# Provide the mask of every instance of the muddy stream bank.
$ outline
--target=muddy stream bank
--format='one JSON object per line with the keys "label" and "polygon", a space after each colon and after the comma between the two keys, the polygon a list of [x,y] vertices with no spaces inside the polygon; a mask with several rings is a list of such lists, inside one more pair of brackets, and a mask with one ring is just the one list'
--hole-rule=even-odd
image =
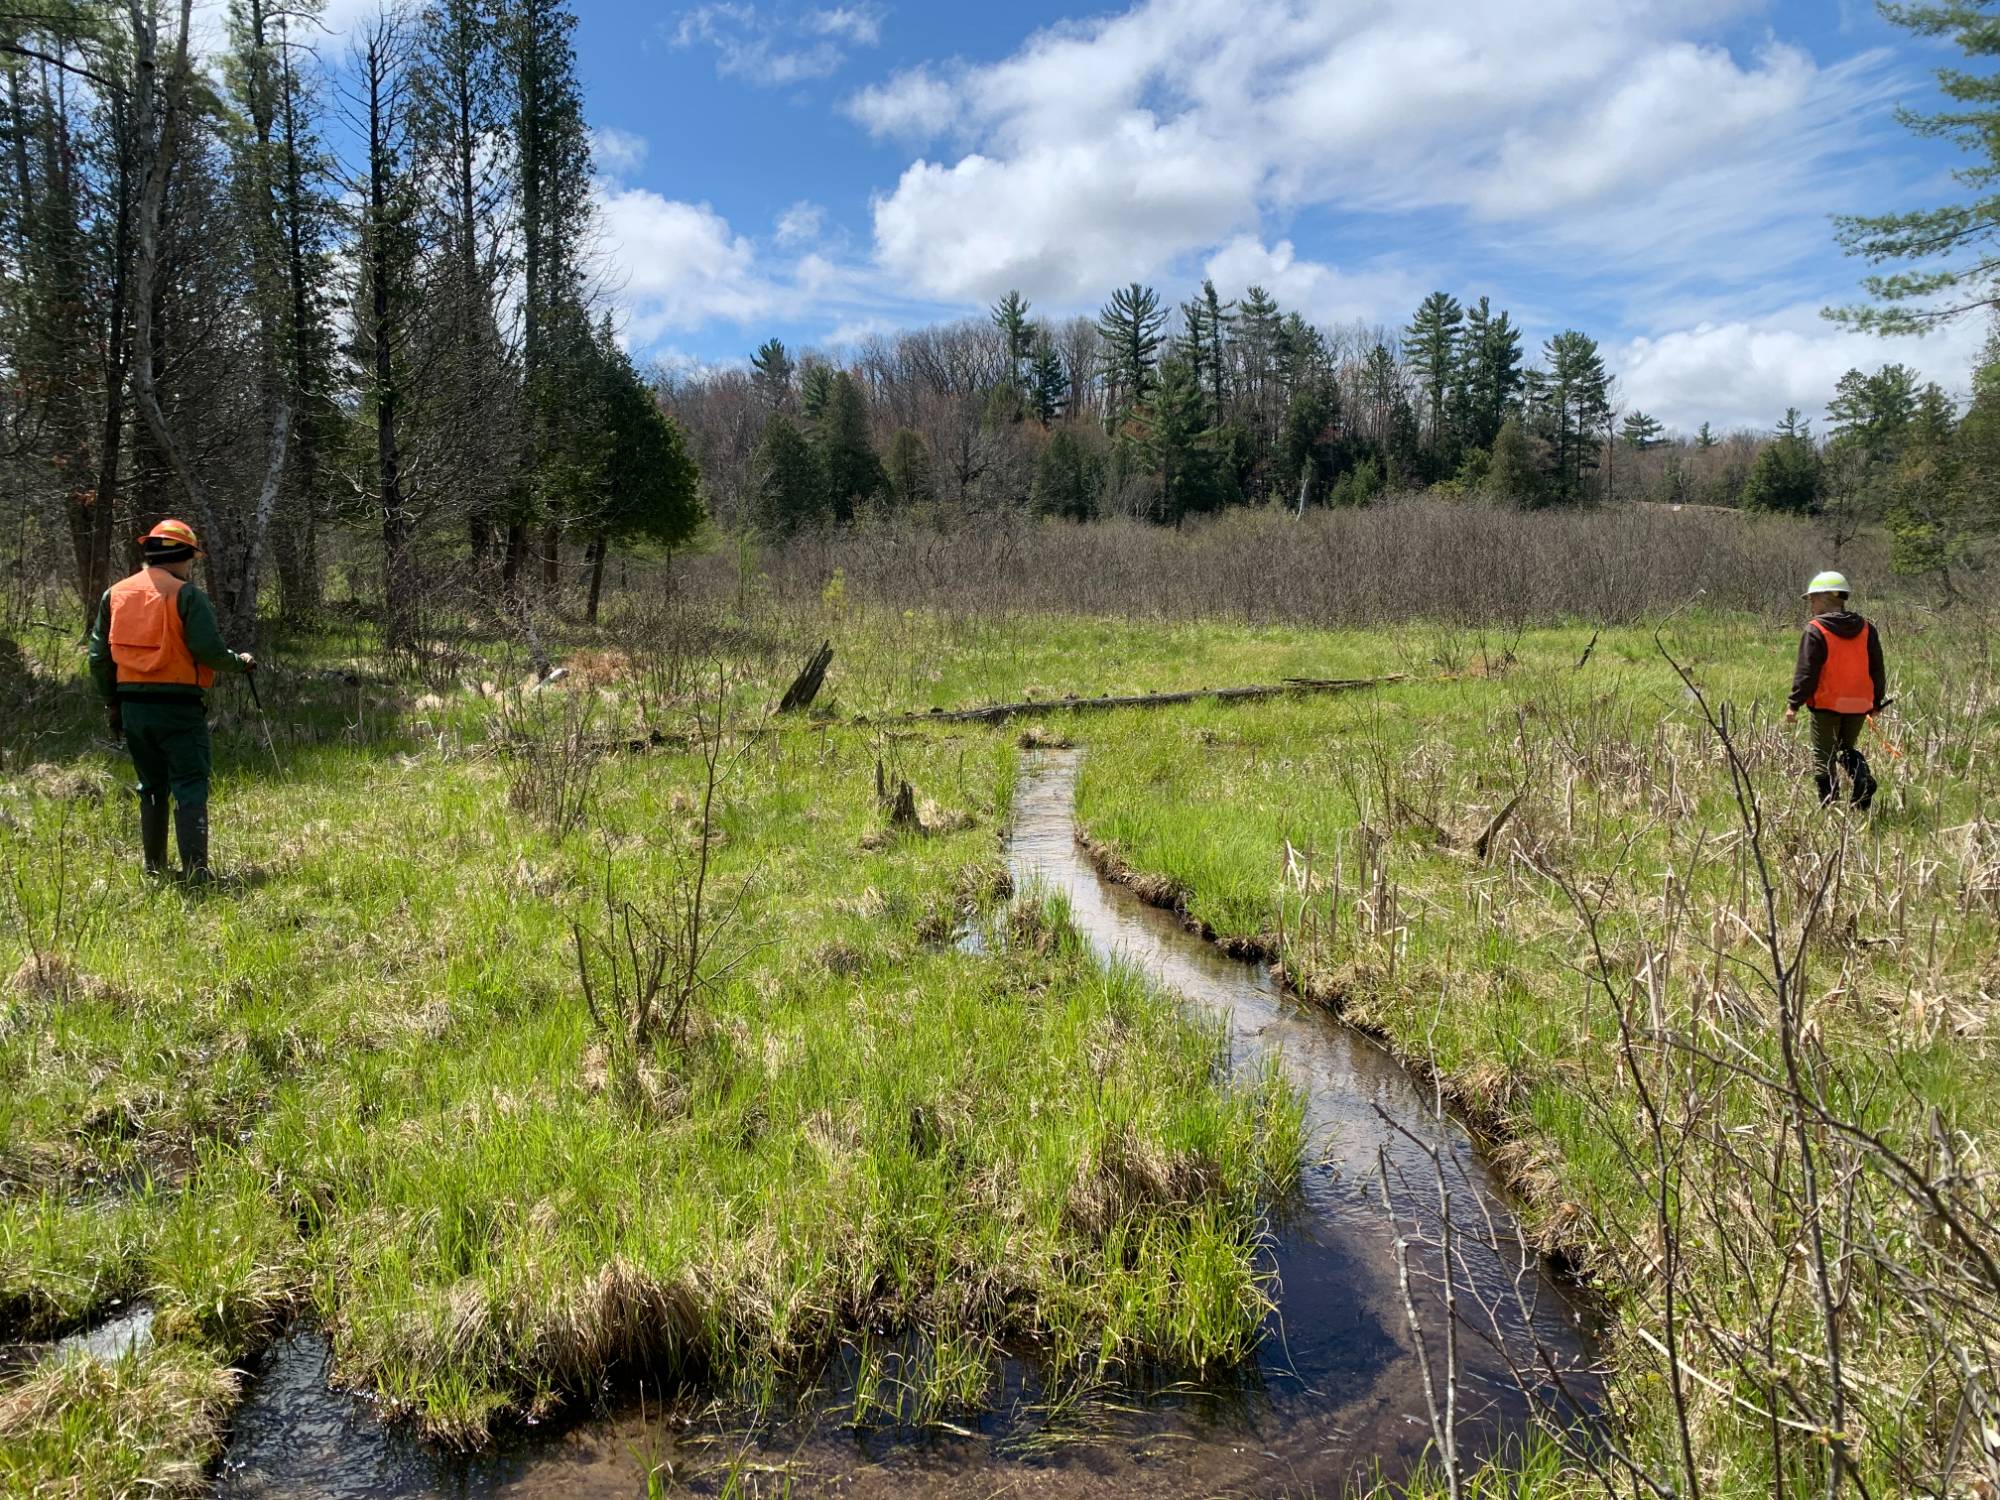
{"label": "muddy stream bank", "polygon": [[[1359,1476],[1405,1472],[1433,1441],[1409,1306],[1418,1314],[1441,1406],[1447,1361],[1455,1358],[1460,1455],[1476,1455],[1524,1427],[1531,1410],[1518,1372],[1528,1372],[1544,1400],[1561,1401],[1551,1359],[1571,1392],[1587,1394],[1591,1344],[1580,1308],[1513,1239],[1513,1220],[1495,1177],[1460,1127],[1436,1116],[1425,1090],[1376,1044],[1285,995],[1259,966],[1232,959],[1093,869],[1074,839],[1075,752],[1046,752],[1030,760],[1017,793],[1008,853],[1017,888],[1062,895],[1078,928],[1103,958],[1129,963],[1225,1027],[1232,1066],[1252,1069],[1273,1056],[1305,1099],[1309,1144],[1298,1190],[1273,1216],[1271,1254],[1279,1303],[1254,1364],[1211,1384],[1121,1387],[1083,1414],[1049,1412],[1031,1365],[1007,1362],[989,1416],[957,1428],[851,1428],[841,1418],[852,1406],[853,1368],[838,1365],[785,1415],[750,1430],[722,1417],[662,1419],[656,1397],[556,1428],[517,1432],[474,1459],[443,1456],[379,1421],[367,1404],[326,1389],[326,1346],[308,1333],[282,1343],[255,1366],[216,1487],[219,1497],[588,1497],[646,1495],[646,1466],[663,1465],[696,1493],[720,1491],[728,1460],[741,1459],[743,1493],[789,1493],[909,1496],[1294,1494],[1334,1497]],[[1442,1222],[1434,1150],[1444,1162],[1453,1223],[1499,1245],[1465,1248],[1454,1277],[1461,1332],[1449,1349],[1435,1243]],[[1408,1300],[1397,1267],[1398,1236],[1407,1244]]]}

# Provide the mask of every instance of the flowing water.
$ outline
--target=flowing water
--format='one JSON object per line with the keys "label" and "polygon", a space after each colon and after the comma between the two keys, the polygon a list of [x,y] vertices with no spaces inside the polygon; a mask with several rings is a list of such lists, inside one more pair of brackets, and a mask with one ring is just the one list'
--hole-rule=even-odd
{"label": "flowing water", "polygon": [[[1224,1027],[1232,1065],[1241,1070],[1274,1058],[1305,1100],[1311,1141],[1298,1192],[1278,1210],[1271,1239],[1279,1302],[1255,1364],[1214,1385],[1123,1388],[1078,1414],[1049,1411],[1030,1366],[1009,1361],[992,1414],[972,1427],[850,1429],[837,1417],[851,1402],[853,1369],[837,1367],[785,1417],[747,1431],[724,1416],[666,1418],[635,1403],[553,1433],[520,1432],[477,1460],[446,1459],[377,1420],[367,1405],[327,1391],[323,1342],[301,1334],[265,1356],[233,1433],[218,1492],[224,1497],[497,1496],[575,1499],[646,1494],[645,1468],[657,1464],[713,1493],[731,1460],[755,1494],[831,1494],[889,1496],[1101,1495],[1338,1494],[1359,1476],[1405,1472],[1435,1441],[1431,1407],[1450,1415],[1461,1457],[1472,1458],[1525,1427],[1534,1410],[1569,1410],[1590,1399],[1590,1339],[1577,1306],[1518,1243],[1497,1181],[1471,1142],[1400,1065],[1350,1028],[1287,997],[1258,966],[1232,959],[1091,869],[1076,845],[1072,816],[1078,756],[1054,751],[1032,761],[1017,794],[1009,857],[1018,888],[1062,895],[1077,928],[1106,960],[1129,963]],[[1457,1337],[1441,1291],[1439,1241],[1452,1233]],[[1413,1317],[1430,1361],[1432,1398],[1427,1400]]]}

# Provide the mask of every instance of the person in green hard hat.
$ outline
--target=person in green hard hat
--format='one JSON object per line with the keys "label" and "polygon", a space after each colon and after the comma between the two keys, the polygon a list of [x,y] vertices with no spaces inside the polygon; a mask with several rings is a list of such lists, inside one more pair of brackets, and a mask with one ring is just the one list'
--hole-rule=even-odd
{"label": "person in green hard hat", "polygon": [[182,877],[194,885],[208,882],[208,811],[211,746],[205,694],[218,672],[251,672],[255,665],[250,654],[231,651],[221,637],[213,606],[201,589],[187,581],[194,559],[201,554],[195,533],[185,522],[168,518],[139,540],[143,567],[104,592],[89,640],[88,659],[93,680],[106,704],[112,738],[124,738],[137,775],[143,860],[148,874],[165,874],[170,796]]}
{"label": "person in green hard hat", "polygon": [[1786,719],[1793,722],[1802,706],[1810,711],[1815,779],[1822,803],[1831,804],[1837,797],[1836,767],[1849,777],[1853,806],[1867,810],[1879,785],[1858,743],[1869,718],[1887,699],[1887,681],[1879,630],[1870,622],[1847,608],[1851,588],[1843,573],[1823,570],[1812,579],[1804,595],[1811,614],[1800,641]]}

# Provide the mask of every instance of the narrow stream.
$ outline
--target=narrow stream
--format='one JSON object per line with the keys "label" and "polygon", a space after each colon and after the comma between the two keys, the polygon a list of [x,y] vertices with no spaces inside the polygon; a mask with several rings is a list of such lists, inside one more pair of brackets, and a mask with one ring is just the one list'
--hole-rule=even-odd
{"label": "narrow stream", "polygon": [[[1455,1365],[1455,1432],[1464,1459],[1523,1429],[1534,1405],[1590,1399],[1590,1340],[1572,1301],[1512,1239],[1513,1221],[1495,1178],[1471,1142],[1392,1058],[1349,1028],[1286,997],[1258,966],[1231,959],[1091,869],[1075,843],[1073,810],[1078,754],[1048,751],[1029,764],[1016,798],[1009,859],[1018,888],[1063,895],[1077,927],[1106,959],[1129,963],[1225,1026],[1233,1066],[1254,1066],[1273,1055],[1307,1101],[1308,1158],[1298,1191],[1279,1211],[1272,1233],[1279,1302],[1255,1364],[1216,1386],[1125,1390],[1089,1412],[1087,1430],[1049,1419],[1032,1368],[1010,1361],[992,1414],[971,1428],[855,1431],[839,1423],[846,1372],[838,1369],[787,1418],[749,1433],[726,1418],[664,1420],[633,1402],[553,1433],[519,1432],[476,1460],[450,1460],[382,1424],[365,1404],[327,1391],[324,1343],[302,1334],[265,1356],[236,1425],[217,1491],[221,1497],[497,1496],[575,1499],[646,1494],[645,1466],[663,1465],[698,1492],[720,1490],[725,1461],[745,1457],[753,1494],[789,1494],[1111,1496],[1146,1488],[1160,1495],[1338,1495],[1358,1477],[1406,1472],[1434,1442],[1410,1312],[1424,1330],[1438,1407],[1444,1408],[1447,1365]],[[1435,1246],[1442,1224],[1437,1152],[1462,1248],[1455,1260],[1459,1335],[1449,1341]],[[1402,1291],[1395,1248],[1406,1239],[1410,1293]]]}

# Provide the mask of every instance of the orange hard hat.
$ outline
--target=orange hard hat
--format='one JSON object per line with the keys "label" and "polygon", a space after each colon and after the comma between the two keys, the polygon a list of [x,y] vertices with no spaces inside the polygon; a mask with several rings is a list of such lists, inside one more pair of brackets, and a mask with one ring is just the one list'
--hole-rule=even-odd
{"label": "orange hard hat", "polygon": [[137,541],[142,545],[151,542],[173,548],[185,546],[199,554],[200,550],[196,534],[191,526],[181,520],[169,518],[161,521]]}

